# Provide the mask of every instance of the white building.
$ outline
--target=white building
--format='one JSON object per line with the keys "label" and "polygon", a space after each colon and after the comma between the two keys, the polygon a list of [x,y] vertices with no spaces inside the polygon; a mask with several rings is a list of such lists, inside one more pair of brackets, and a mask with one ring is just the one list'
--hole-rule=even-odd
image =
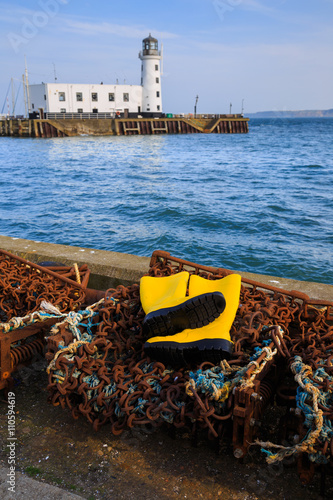
{"label": "white building", "polygon": [[46,113],[69,113],[73,114],[92,113],[109,113],[113,116],[160,116],[162,112],[161,69],[161,53],[158,49],[158,40],[149,35],[143,42],[143,48],[139,55],[141,62],[141,85],[97,84],[47,83],[29,85],[29,98],[30,104],[29,109],[30,113],[37,113],[41,109]]}

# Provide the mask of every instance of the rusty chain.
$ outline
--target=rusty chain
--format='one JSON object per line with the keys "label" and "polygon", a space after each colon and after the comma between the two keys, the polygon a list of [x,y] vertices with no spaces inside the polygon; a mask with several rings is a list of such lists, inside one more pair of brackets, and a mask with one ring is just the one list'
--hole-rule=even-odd
{"label": "rusty chain", "polygon": [[[95,311],[96,315],[89,328],[92,333],[92,341],[80,347],[74,355],[60,354],[56,361],[55,371],[50,371],[48,388],[50,402],[69,408],[74,418],[84,415],[96,430],[103,424],[110,423],[113,434],[120,434],[124,429],[142,425],[160,426],[165,423],[177,428],[184,427],[194,435],[200,430],[205,430],[210,438],[220,438],[231,421],[234,395],[230,394],[224,405],[218,405],[206,394],[193,390],[190,396],[186,391],[186,385],[189,379],[188,367],[169,367],[148,358],[143,350],[142,322],[144,315],[140,305],[139,285],[107,290],[105,303]],[[240,305],[230,333],[234,343],[234,352],[229,362],[230,366],[246,366],[255,347],[261,347],[264,340],[272,339],[283,361],[284,371],[296,354],[314,368],[323,367],[331,374],[333,326],[324,309],[309,306],[302,294],[281,291],[272,287],[268,290],[257,284],[249,284],[242,282]],[[150,276],[165,276],[185,269],[185,264],[163,258],[154,263],[149,270]],[[51,361],[58,349],[58,345],[68,345],[74,340],[64,326],[59,333],[49,338],[47,358]],[[206,270],[199,267],[188,270],[209,279],[219,279],[230,273],[223,270]],[[274,390],[267,380],[261,387],[261,404],[273,396]],[[285,398],[282,390],[280,395],[286,405],[293,406],[295,401],[295,387]],[[205,370],[214,367],[210,362],[191,368]],[[273,325],[281,327],[284,332],[283,339]],[[322,389],[329,390],[330,386],[326,381]],[[326,413],[332,416],[333,408],[328,408]],[[86,326],[80,325],[82,333]]]}
{"label": "rusty chain", "polygon": [[[114,434],[121,434],[124,429],[146,425],[158,427],[164,424],[177,428],[184,428],[196,436],[198,431],[206,431],[210,439],[221,439],[236,417],[235,405],[239,403],[239,393],[230,392],[223,403],[214,400],[210,394],[194,388],[187,390],[190,377],[189,367],[172,367],[156,362],[145,355],[143,348],[142,322],[144,315],[140,302],[139,285],[121,286],[106,292],[104,302],[93,307],[91,316],[79,323],[78,329],[87,340],[75,345],[72,331],[65,322],[48,338],[46,358],[55,365],[49,373],[49,399],[52,404],[71,409],[74,419],[82,415],[97,429],[108,422]],[[257,397],[256,415],[260,418],[268,401],[276,395],[276,401],[289,409],[296,406],[296,386],[290,375],[290,366],[297,355],[313,370],[324,369],[328,376],[317,384],[322,394],[332,393],[333,383],[329,376],[333,376],[333,332],[332,303],[319,304],[300,292],[288,292],[248,280],[242,280],[239,308],[230,333],[235,346],[227,369],[246,369],[255,349],[262,348],[265,342],[276,349],[278,359],[267,364],[267,370],[257,377],[251,395]],[[85,298],[85,290],[81,285],[74,286],[76,270],[63,269],[61,278],[56,269],[48,271],[0,250],[0,322],[39,310],[42,300],[48,300],[61,311],[78,311]],[[209,268],[173,258],[162,252],[153,256],[149,272],[150,276],[167,276],[185,269],[211,280],[219,279],[231,273],[227,270]],[[11,346],[10,355],[12,367],[24,361],[43,349],[43,340],[32,335],[29,342],[24,341]],[[329,458],[333,456],[333,439],[316,442],[315,449]],[[333,417],[333,406],[320,404],[319,408],[330,422]],[[190,368],[194,370],[210,371],[216,368],[207,362]],[[300,418],[296,427],[300,436],[306,433]],[[278,387],[268,374],[275,371],[278,375]],[[253,370],[253,365],[244,375],[249,378]],[[238,413],[243,409],[237,405]],[[245,398],[245,405],[251,400]]]}
{"label": "rusty chain", "polygon": [[0,322],[5,322],[14,317],[20,317],[40,309],[40,305],[43,300],[50,302],[62,312],[76,309],[84,302],[85,294],[83,287],[75,286],[75,282],[70,283],[69,277],[69,273],[57,274],[4,251],[0,250]]}
{"label": "rusty chain", "polygon": [[[53,304],[61,314],[77,309],[86,301],[86,292],[85,288],[89,277],[87,266],[81,266],[78,274],[84,285],[76,283],[76,273],[74,268],[63,266],[57,266],[50,268],[40,266],[3,250],[0,250],[0,350],[1,354],[0,367],[0,389],[5,388],[12,382],[10,376],[17,366],[30,361],[36,353],[43,354],[45,345],[44,334],[47,329],[52,323],[52,313],[49,320],[44,316],[44,322],[35,318],[33,313],[40,312],[42,301]],[[23,323],[30,318],[27,324]]]}

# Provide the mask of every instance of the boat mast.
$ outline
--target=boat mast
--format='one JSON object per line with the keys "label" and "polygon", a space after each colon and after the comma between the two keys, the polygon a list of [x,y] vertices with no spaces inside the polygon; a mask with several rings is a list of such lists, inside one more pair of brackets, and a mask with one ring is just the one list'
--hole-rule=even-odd
{"label": "boat mast", "polygon": [[56,69],[55,63],[53,63],[54,73],[54,81],[56,84],[57,80]]}
{"label": "boat mast", "polygon": [[28,79],[28,73],[26,57],[25,55],[25,75],[26,87],[26,91],[28,107],[28,116],[29,114],[31,109],[30,102],[29,82]]}
{"label": "boat mast", "polygon": [[23,87],[23,93],[25,109],[25,117],[27,117],[27,105],[26,92],[26,88],[25,77],[23,73],[22,77]]}
{"label": "boat mast", "polygon": [[11,79],[11,83],[12,99],[12,114],[14,117],[15,107],[15,95],[14,82],[12,77]]}

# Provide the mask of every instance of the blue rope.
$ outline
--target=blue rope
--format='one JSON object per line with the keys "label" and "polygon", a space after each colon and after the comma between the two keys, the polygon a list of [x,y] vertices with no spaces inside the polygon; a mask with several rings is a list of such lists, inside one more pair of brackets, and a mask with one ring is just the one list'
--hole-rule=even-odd
{"label": "blue rope", "polygon": [[[319,390],[319,395],[316,401],[329,411],[333,408],[333,397],[332,388],[325,392],[321,387],[324,380],[328,380],[331,384],[333,381],[333,377],[328,374],[323,367],[319,367],[312,376],[312,371],[310,367],[304,364],[300,356],[295,356],[293,365],[294,373],[297,375],[305,371],[306,376],[302,377],[302,382],[305,387],[298,386],[296,396],[296,405],[302,412],[305,418],[304,425],[308,430],[306,435],[303,439],[300,444],[306,441],[312,431],[317,419],[318,415],[314,406],[313,393],[309,390],[305,388],[311,386]],[[333,436],[333,431],[332,422],[327,416],[323,415],[323,424],[316,442],[322,445],[326,442],[330,442]],[[309,460],[319,464],[326,464],[330,460],[319,450],[314,453],[312,445],[308,452]],[[270,456],[278,455],[266,450],[262,448],[263,452]],[[307,374],[311,375],[311,379]]]}

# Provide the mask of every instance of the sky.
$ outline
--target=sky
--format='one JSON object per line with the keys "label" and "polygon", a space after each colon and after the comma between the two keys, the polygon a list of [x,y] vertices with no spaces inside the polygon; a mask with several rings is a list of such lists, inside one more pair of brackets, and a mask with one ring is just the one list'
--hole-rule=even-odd
{"label": "sky", "polygon": [[[244,105],[244,114],[267,110],[273,111],[333,108],[332,90],[333,86],[333,0],[120,0],[18,0],[0,1],[0,112],[7,113],[7,106],[12,106],[11,77],[14,83],[14,101],[17,95],[16,112],[22,112],[24,107],[22,94],[19,90],[26,58],[30,83],[54,82],[55,77],[63,83],[117,83],[140,84],[140,63],[138,56],[143,39],[150,33],[162,43],[164,58],[162,84],[163,111],[173,113],[193,112],[196,96],[199,96],[197,113],[228,113],[232,103],[232,112],[239,113]],[[9,88],[8,103],[5,97]]]}

